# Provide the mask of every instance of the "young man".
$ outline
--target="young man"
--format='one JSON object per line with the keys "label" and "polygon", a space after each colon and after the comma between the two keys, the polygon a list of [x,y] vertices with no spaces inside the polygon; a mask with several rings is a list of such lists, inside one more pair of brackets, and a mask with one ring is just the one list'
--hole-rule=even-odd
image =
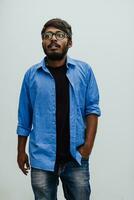
{"label": "young man", "polygon": [[[99,96],[97,84],[91,67],[87,63],[73,59],[67,56],[68,49],[72,46],[72,32],[71,27],[66,21],[56,18],[48,21],[44,26],[41,32],[43,50],[46,55],[41,62],[29,68],[24,77],[20,95],[18,114],[18,125],[17,129],[18,139],[18,158],[17,156],[18,165],[26,176],[31,165],[31,180],[33,191],[35,196],[35,200],[57,200],[57,189],[59,182],[59,178],[61,179],[65,198],[68,200],[89,200],[90,196],[89,171],[89,158],[94,143],[97,127],[98,116],[100,115],[99,102]],[[30,165],[29,163],[29,159],[25,149],[28,136],[30,136],[29,141],[29,147]]]}

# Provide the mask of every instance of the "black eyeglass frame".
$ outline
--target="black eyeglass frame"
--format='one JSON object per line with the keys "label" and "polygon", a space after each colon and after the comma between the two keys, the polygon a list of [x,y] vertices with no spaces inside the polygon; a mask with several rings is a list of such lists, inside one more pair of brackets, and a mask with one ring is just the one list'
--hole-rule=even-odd
{"label": "black eyeglass frame", "polygon": [[[70,38],[69,37],[68,34],[62,31],[58,31],[54,32],[48,31],[49,32],[44,32],[42,35],[42,37],[44,40],[51,40],[54,34],[56,36],[54,37],[58,40],[62,40],[66,37]],[[64,35],[64,37],[59,39],[58,37],[57,39],[57,34],[59,33],[63,33]],[[45,35],[49,33],[51,36],[52,37],[48,38],[45,39]]]}

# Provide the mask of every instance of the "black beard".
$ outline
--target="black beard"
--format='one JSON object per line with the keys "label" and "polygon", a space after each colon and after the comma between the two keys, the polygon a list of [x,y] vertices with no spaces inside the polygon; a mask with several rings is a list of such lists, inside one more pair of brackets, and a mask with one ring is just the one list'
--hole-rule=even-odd
{"label": "black beard", "polygon": [[48,53],[46,54],[48,59],[51,60],[55,61],[58,60],[62,60],[66,54],[67,53],[62,54],[64,53],[59,53],[53,52],[55,53]]}
{"label": "black beard", "polygon": [[62,53],[54,52],[50,53],[49,54],[43,46],[44,53],[48,56],[46,57],[50,60],[56,61],[57,60],[62,60],[66,55],[68,51],[68,47],[65,47]]}

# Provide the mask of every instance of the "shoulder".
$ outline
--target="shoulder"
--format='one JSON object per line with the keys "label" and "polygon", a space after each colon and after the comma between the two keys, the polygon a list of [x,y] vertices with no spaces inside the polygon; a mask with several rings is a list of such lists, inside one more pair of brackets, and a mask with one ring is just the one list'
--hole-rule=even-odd
{"label": "shoulder", "polygon": [[85,70],[90,70],[91,68],[90,64],[82,60],[80,60],[68,57],[70,58],[67,60],[71,61],[69,62],[74,65],[78,68]]}
{"label": "shoulder", "polygon": [[71,64],[75,65],[75,67],[76,71],[80,72],[82,74],[87,77],[91,75],[92,73],[92,68],[90,64],[82,60],[75,59],[73,58],[69,58],[69,60]]}
{"label": "shoulder", "polygon": [[42,64],[43,60],[40,62],[30,66],[26,71],[24,75],[24,77],[28,80],[34,77],[37,70],[42,67]]}

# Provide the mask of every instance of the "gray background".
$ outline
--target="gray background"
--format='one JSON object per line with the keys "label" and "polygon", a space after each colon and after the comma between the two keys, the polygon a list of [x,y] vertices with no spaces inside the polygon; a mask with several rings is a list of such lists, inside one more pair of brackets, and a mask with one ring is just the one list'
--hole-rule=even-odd
{"label": "gray background", "polygon": [[[1,127],[0,152],[0,200],[32,200],[33,196],[30,184],[30,176],[24,176],[18,168],[16,161],[16,150],[17,140],[16,132],[18,98],[23,75],[28,68],[42,59],[44,55],[42,50],[40,32],[44,23],[51,18],[56,17],[64,18],[72,25],[73,31],[73,46],[69,51],[70,56],[83,60],[91,64],[99,86],[101,97],[100,103],[102,112],[95,144],[90,160],[90,165],[92,192],[92,196],[91,200],[132,200],[134,197],[134,149],[134,128],[133,124],[134,109],[133,105],[134,99],[134,82],[133,78],[134,70],[134,1],[130,0],[93,0],[75,1],[70,0],[66,1],[61,0],[57,1],[33,0],[0,0],[0,54],[1,58],[0,75],[0,105],[1,113],[0,117]],[[59,200],[64,200],[61,182],[60,183],[58,193]]]}

